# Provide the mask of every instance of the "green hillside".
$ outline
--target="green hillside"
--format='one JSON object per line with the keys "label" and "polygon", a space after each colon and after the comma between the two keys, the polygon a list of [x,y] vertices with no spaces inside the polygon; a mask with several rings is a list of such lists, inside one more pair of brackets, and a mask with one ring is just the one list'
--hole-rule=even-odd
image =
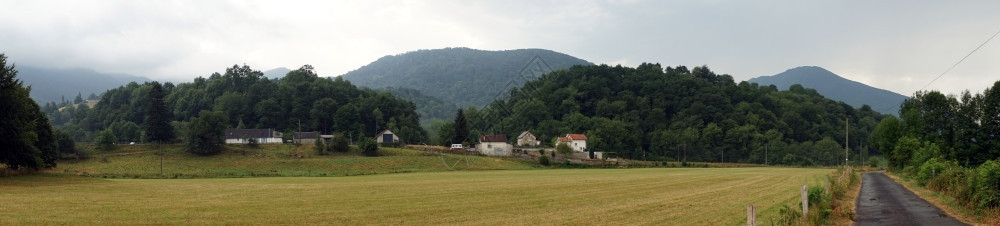
{"label": "green hillside", "polygon": [[342,75],[343,78],[359,86],[375,88],[392,87],[401,87],[413,89],[430,96],[436,97],[461,107],[486,105],[511,88],[518,87],[526,81],[535,79],[543,73],[553,70],[564,69],[574,65],[590,65],[591,63],[565,54],[543,49],[527,49],[496,51],[489,51],[464,48],[447,48],[445,49],[421,50],[383,57],[365,66]]}
{"label": "green hillside", "polygon": [[555,137],[571,133],[583,133],[588,137],[587,148],[594,151],[611,152],[633,159],[703,161],[711,162],[735,162],[804,165],[829,165],[844,164],[845,119],[849,119],[851,160],[857,160],[857,155],[867,152],[867,137],[884,115],[865,107],[858,109],[844,103],[825,98],[813,90],[794,85],[790,91],[779,91],[773,87],[746,82],[735,83],[730,75],[714,73],[706,67],[662,67],[658,64],[645,63],[635,68],[603,65],[593,66],[578,66],[554,72],[525,84],[523,88],[511,91],[512,99],[495,102],[483,109],[465,110],[473,134],[500,133],[514,138],[524,130],[531,130],[550,145]]}

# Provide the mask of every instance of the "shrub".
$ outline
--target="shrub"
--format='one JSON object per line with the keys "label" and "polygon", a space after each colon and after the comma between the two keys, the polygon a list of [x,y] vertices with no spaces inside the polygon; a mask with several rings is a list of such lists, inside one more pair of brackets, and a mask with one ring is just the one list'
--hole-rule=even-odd
{"label": "shrub", "polygon": [[544,149],[540,149],[539,152],[540,156],[544,157],[545,155],[545,151]]}
{"label": "shrub", "polygon": [[108,151],[112,150],[116,148],[115,142],[117,139],[109,128],[101,132],[95,142],[97,146],[98,149],[104,151]]}
{"label": "shrub", "polygon": [[824,200],[824,188],[820,186],[810,186],[807,191],[808,202],[809,206],[818,206],[822,204]]}
{"label": "shrub", "polygon": [[76,154],[77,159],[89,159],[91,156],[91,151],[87,149],[81,148],[77,148],[76,151],[75,156]]}
{"label": "shrub", "polygon": [[251,148],[258,148],[259,146],[258,142],[256,138],[249,138],[248,141],[247,146]]}
{"label": "shrub", "polygon": [[358,145],[362,152],[365,156],[377,156],[379,155],[378,151],[379,147],[377,143],[373,139],[369,138],[362,138]]}
{"label": "shrub", "polygon": [[349,145],[349,141],[345,136],[344,134],[340,133],[335,133],[333,136],[330,149],[332,149],[332,151],[339,152],[347,152],[350,150]]}
{"label": "shrub", "polygon": [[543,154],[539,159],[539,163],[544,166],[548,166],[550,165],[550,161],[548,157]]}
{"label": "shrub", "polygon": [[324,146],[323,139],[319,137],[318,137],[317,137],[314,142],[314,149],[317,155],[325,155],[327,154],[326,150],[327,148],[325,144]]}
{"label": "shrub", "polygon": [[556,148],[556,152],[557,152],[567,158],[568,158],[571,156],[572,156],[573,149],[566,143],[560,143]]}
{"label": "shrub", "polygon": [[978,200],[977,207],[984,209],[996,207],[1000,204],[1000,159],[996,160],[991,160],[987,161],[978,167],[976,170],[975,183],[976,181],[974,200]]}
{"label": "shrub", "polygon": [[927,181],[926,187],[933,190],[949,194],[958,200],[960,200],[965,203],[972,198],[970,187],[968,183],[969,179],[968,180],[969,175],[974,175],[974,171],[970,171],[960,167],[952,166],[942,172],[936,173],[938,174]]}
{"label": "shrub", "polygon": [[772,225],[784,225],[788,226],[799,225],[799,222],[802,216],[801,210],[797,207],[791,207],[786,204],[782,204],[778,211],[779,215],[776,222],[772,222]]}
{"label": "shrub", "polygon": [[936,158],[931,158],[924,162],[920,167],[916,177],[919,186],[926,186],[928,181],[947,170],[951,167],[948,162],[944,162]]}
{"label": "shrub", "polygon": [[879,166],[881,159],[877,156],[870,156],[866,162],[866,165],[872,167],[879,167]]}

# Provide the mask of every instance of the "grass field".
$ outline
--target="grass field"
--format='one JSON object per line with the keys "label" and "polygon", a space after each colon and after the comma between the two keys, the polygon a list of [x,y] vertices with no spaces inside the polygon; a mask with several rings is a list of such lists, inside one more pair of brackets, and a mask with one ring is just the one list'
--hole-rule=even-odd
{"label": "grass field", "polygon": [[106,179],[57,174],[2,178],[0,182],[0,225],[51,224],[389,224],[421,225],[434,224],[598,224],[710,225],[728,225],[745,224],[745,206],[752,203],[758,206],[758,223],[765,224],[774,217],[782,203],[796,205],[801,184],[817,184],[831,169],[766,168],[651,168],[646,169],[578,169],[427,172],[343,177],[287,177],[188,179]]}
{"label": "grass field", "polygon": [[[48,172],[54,173],[92,176],[106,178],[207,178],[230,177],[294,176],[348,176],[393,173],[446,171],[451,170],[444,162],[453,168],[479,170],[504,169],[532,169],[538,167],[535,163],[503,158],[451,155],[443,157],[431,152],[391,148],[381,148],[380,152],[385,156],[377,157],[364,157],[354,153],[339,153],[329,156],[317,156],[312,149],[312,144],[297,145],[277,145],[263,145],[258,149],[249,149],[242,145],[229,145],[223,153],[212,156],[199,156],[186,153],[181,145],[164,145],[159,148],[143,145],[121,145],[118,150],[108,153],[97,152],[91,159],[79,161],[67,160],[59,162],[57,168]],[[164,152],[162,174],[160,174],[160,157],[155,153],[159,151]]]}

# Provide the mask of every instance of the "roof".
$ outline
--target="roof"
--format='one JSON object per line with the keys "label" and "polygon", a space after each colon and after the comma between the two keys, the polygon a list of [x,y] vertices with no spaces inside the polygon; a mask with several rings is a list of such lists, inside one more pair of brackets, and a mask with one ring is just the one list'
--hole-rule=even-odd
{"label": "roof", "polygon": [[587,139],[586,135],[582,134],[567,134],[567,137],[572,140],[587,140]]}
{"label": "roof", "polygon": [[480,136],[479,140],[481,143],[490,142],[501,142],[505,143],[507,142],[507,138],[505,134],[490,134],[488,135],[484,135]]}
{"label": "roof", "polygon": [[559,137],[558,140],[558,142],[570,142],[571,140],[567,137]]}
{"label": "roof", "polygon": [[525,131],[521,133],[518,137],[518,139],[524,139],[526,137],[530,136],[534,137],[534,135],[528,131]]}
{"label": "roof", "polygon": [[293,139],[316,139],[319,134],[318,132],[294,132],[293,137]]}
{"label": "roof", "polygon": [[243,139],[244,135],[248,138],[268,138],[272,137],[272,130],[268,129],[227,129],[225,132],[225,139]]}
{"label": "roof", "polygon": [[385,130],[384,130],[375,136],[378,137],[379,137],[383,135],[384,134],[395,134],[395,133],[387,129]]}

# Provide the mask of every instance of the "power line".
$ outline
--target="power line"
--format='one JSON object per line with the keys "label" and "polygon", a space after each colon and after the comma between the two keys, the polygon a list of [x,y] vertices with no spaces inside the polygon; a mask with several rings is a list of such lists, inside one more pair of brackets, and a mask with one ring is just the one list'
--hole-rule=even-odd
{"label": "power line", "polygon": [[[924,90],[936,81],[952,70],[965,60],[974,53],[976,52],[992,40],[997,36],[1000,35],[1000,29],[998,31],[966,55],[957,62],[950,67],[945,71],[936,77],[927,84],[919,90]],[[892,105],[884,111],[886,112],[898,106]]]}
{"label": "power line", "polygon": [[965,60],[974,53],[984,46],[993,39],[999,34],[1000,34],[1000,30],[997,31],[997,32],[993,34],[990,38],[985,41],[980,45],[970,52],[957,62],[949,68],[934,79],[930,81],[927,85],[926,85],[920,90],[924,90],[937,80],[947,73],[949,72]]}

